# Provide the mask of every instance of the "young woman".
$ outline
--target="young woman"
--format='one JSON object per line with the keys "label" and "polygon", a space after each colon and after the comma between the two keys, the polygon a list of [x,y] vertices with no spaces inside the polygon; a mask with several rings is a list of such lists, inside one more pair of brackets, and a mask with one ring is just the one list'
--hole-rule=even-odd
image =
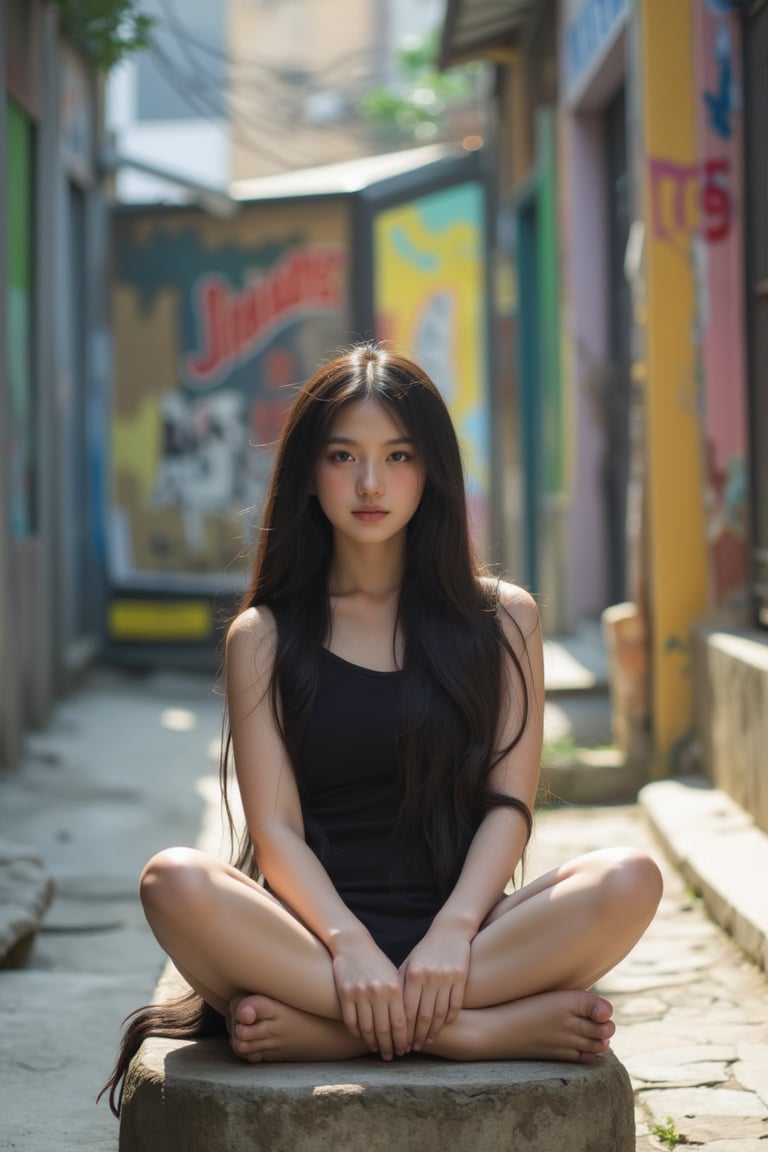
{"label": "young woman", "polygon": [[587,989],[631,950],[655,913],[662,886],[657,865],[636,851],[605,849],[583,856],[505,896],[530,836],[540,761],[544,693],[541,631],[535,601],[517,586],[480,575],[469,541],[460,450],[447,410],[434,384],[414,363],[366,344],[324,366],[301,389],[288,416],[277,453],[251,585],[226,640],[226,671],[229,731],[221,768],[225,804],[228,761],[233,760],[247,825],[234,867],[188,848],[173,848],[150,859],[141,877],[141,897],[152,931],[193,991],[181,1000],[135,1012],[109,1085],[111,1105],[119,1113],[121,1079],[146,1035],[196,1036],[226,1024],[233,1052],[248,1061],[338,1060],[372,1052],[387,1060],[420,1051],[455,1060],[514,1059],[592,1060],[607,1048],[614,1029],[611,1004]]}

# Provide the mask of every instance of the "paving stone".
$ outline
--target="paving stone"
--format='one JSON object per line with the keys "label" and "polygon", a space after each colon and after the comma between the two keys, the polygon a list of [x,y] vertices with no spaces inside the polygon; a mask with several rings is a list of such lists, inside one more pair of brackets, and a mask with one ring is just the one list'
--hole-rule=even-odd
{"label": "paving stone", "polygon": [[716,1140],[711,1142],[707,1142],[704,1148],[704,1152],[766,1152],[766,1144],[765,1140],[758,1139],[736,1139]]}
{"label": "paving stone", "polygon": [[632,998],[622,999],[621,1006],[621,1019],[624,1021],[632,1019],[633,1023],[641,1020],[652,1019],[658,1020],[665,1015],[669,1007],[668,1003],[659,997],[649,995]]}
{"label": "paving stone", "polygon": [[676,1064],[652,1064],[636,1059],[624,1063],[633,1080],[656,1084],[669,1084],[678,1087],[693,1087],[711,1085],[728,1082],[730,1075],[725,1062],[709,1062],[705,1061]]}
{"label": "paving stone", "polygon": [[760,1152],[765,1152],[768,1138],[768,1122],[757,1118],[733,1117],[715,1117],[704,1115],[697,1117],[676,1118],[675,1127],[688,1143],[704,1144],[708,1152],[711,1146],[710,1142],[721,1143],[725,1141],[738,1144],[739,1152],[742,1148],[741,1141],[750,1140],[761,1142]]}
{"label": "paving stone", "polygon": [[738,1046],[738,1062],[735,1067],[734,1074],[739,1083],[746,1089],[756,1092],[768,1109],[768,1044],[755,1044],[743,1043]]}
{"label": "paving stone", "polygon": [[601,980],[601,988],[607,996],[657,990],[661,988],[681,987],[690,983],[690,975],[686,973],[666,973],[650,974],[644,976],[638,975],[634,976],[630,975],[623,976],[610,974]]}
{"label": "paving stone", "polygon": [[768,1136],[768,1115],[765,1105],[755,1093],[724,1088],[693,1087],[689,1088],[654,1089],[640,1092],[641,1103],[652,1111],[653,1117],[726,1117],[741,1118],[748,1117],[765,1118],[766,1132]]}
{"label": "paving stone", "polygon": [[716,1045],[703,1044],[695,1046],[683,1046],[658,1049],[656,1053],[659,1064],[680,1064],[721,1061],[725,1063],[733,1063],[737,1058],[736,1045]]}

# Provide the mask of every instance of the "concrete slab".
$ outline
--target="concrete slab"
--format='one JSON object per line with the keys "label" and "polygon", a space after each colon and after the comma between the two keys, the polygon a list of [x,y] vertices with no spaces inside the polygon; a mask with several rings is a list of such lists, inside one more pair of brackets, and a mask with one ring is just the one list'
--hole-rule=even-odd
{"label": "concrete slab", "polygon": [[635,1152],[634,1108],[631,1084],[624,1068],[611,1052],[591,1065],[516,1061],[456,1064],[430,1059],[408,1059],[386,1066],[374,1058],[327,1064],[246,1065],[235,1059],[223,1037],[191,1042],[155,1039],[145,1043],[131,1066],[126,1083],[120,1132],[120,1152],[260,1152],[339,1152],[364,1149],[368,1152],[480,1152],[487,1149],[496,1152],[603,1152]]}
{"label": "concrete slab", "polygon": [[36,933],[53,896],[54,884],[44,867],[43,862],[36,850],[0,838],[0,968],[20,967],[26,961]]}
{"label": "concrete slab", "polygon": [[608,674],[607,657],[603,640],[601,622],[597,620],[583,620],[572,634],[545,637],[544,648],[545,684],[548,693],[599,690],[605,690],[608,685]]}
{"label": "concrete slab", "polygon": [[755,825],[747,813],[726,794],[700,776],[654,782],[641,789],[639,801],[654,831],[676,867],[695,891],[701,895],[712,918],[730,933],[741,949],[764,970],[768,972],[768,903],[765,898],[765,878],[768,874],[768,836]]}

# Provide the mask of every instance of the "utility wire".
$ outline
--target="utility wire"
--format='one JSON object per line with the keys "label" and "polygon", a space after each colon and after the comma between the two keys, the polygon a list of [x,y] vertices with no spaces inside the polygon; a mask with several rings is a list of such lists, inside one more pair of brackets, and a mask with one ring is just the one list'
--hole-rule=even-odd
{"label": "utility wire", "polygon": [[[229,50],[220,48],[204,41],[189,30],[175,13],[169,0],[161,0],[167,23],[173,26],[174,34],[188,42],[203,53],[216,58],[225,63],[233,71],[243,70],[252,76],[259,73],[270,74],[282,82],[297,71],[293,63],[281,63],[274,60],[238,57],[232,54]],[[329,74],[335,78],[347,69],[349,63],[358,60],[375,59],[382,49],[378,46],[366,46],[342,54],[318,69],[312,71],[304,70],[308,78],[313,80]]]}
{"label": "utility wire", "polygon": [[[361,115],[358,104],[361,92],[370,91],[366,66],[374,62],[376,50],[369,47],[342,54],[323,68],[304,73],[304,87],[296,84],[296,69],[265,61],[240,59],[192,34],[180,19],[171,0],[160,0],[162,20],[150,38],[151,50],[161,74],[182,99],[207,118],[216,118],[216,127],[247,152],[269,161],[283,170],[315,164],[328,159],[323,150],[325,125],[301,124],[304,99],[328,86],[318,82],[330,72],[336,81],[332,91],[346,102],[351,114],[337,122],[339,128],[359,142],[375,143],[375,127]],[[287,130],[291,153],[286,156],[272,138],[267,142],[271,125]],[[362,67],[346,89],[337,83],[343,65],[355,61]],[[297,137],[302,132],[314,136],[318,150],[297,147]],[[247,82],[238,80],[234,88],[226,82],[233,69],[247,70]],[[182,62],[163,47],[158,34],[171,38],[173,46],[183,58]],[[206,54],[209,59],[226,65],[227,73],[223,75],[201,60]],[[189,67],[189,75],[183,71],[183,62]]]}
{"label": "utility wire", "polygon": [[[201,113],[204,118],[214,120],[216,129],[231,137],[234,126],[222,121],[224,117],[221,109],[212,107],[202,91],[195,89],[184,75],[179,72],[174,61],[170,59],[153,36],[151,42],[151,52],[163,66],[162,75],[173,89],[195,110]],[[261,158],[266,158],[284,170],[288,165],[285,156],[280,154],[262,140],[254,141],[251,132],[246,130],[248,138],[248,148]]]}
{"label": "utility wire", "polygon": [[[151,48],[161,72],[176,91],[193,107],[207,116],[213,116],[220,120],[229,116],[226,126],[218,125],[233,141],[250,153],[269,160],[282,170],[313,165],[327,159],[322,136],[323,126],[307,126],[304,131],[315,135],[317,147],[308,152],[295,146],[300,109],[295,109],[293,115],[285,113],[291,104],[295,105],[295,93],[289,89],[290,100],[286,98],[284,89],[276,96],[270,92],[266,93],[266,104],[269,109],[269,120],[254,116],[252,111],[242,107],[233,93],[225,94],[225,110],[210,90],[217,94],[222,91],[221,78],[202,71],[207,82],[201,85],[199,81],[200,72],[195,56],[185,55],[192,72],[189,76],[181,70],[177,61],[162,46],[157,35],[151,36]],[[287,156],[274,146],[274,141],[267,143],[265,138],[270,123],[276,123],[292,132],[292,151]],[[371,141],[372,133],[370,124],[362,122],[358,117],[344,121],[343,129],[360,142]]]}

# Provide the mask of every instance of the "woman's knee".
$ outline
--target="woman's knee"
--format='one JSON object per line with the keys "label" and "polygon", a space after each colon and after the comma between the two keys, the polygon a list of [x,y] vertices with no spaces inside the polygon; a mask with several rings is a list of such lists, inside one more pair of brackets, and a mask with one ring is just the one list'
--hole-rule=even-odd
{"label": "woman's knee", "polygon": [[644,917],[649,921],[653,916],[663,893],[663,880],[659,867],[650,855],[638,849],[607,849],[604,855],[604,872],[600,886],[601,894],[608,904],[611,914],[626,912]]}
{"label": "woman's knee", "polygon": [[150,859],[142,872],[139,885],[140,899],[147,915],[173,913],[185,915],[197,912],[202,914],[210,887],[210,873],[205,856],[196,850],[182,847],[176,847],[161,851]]}

